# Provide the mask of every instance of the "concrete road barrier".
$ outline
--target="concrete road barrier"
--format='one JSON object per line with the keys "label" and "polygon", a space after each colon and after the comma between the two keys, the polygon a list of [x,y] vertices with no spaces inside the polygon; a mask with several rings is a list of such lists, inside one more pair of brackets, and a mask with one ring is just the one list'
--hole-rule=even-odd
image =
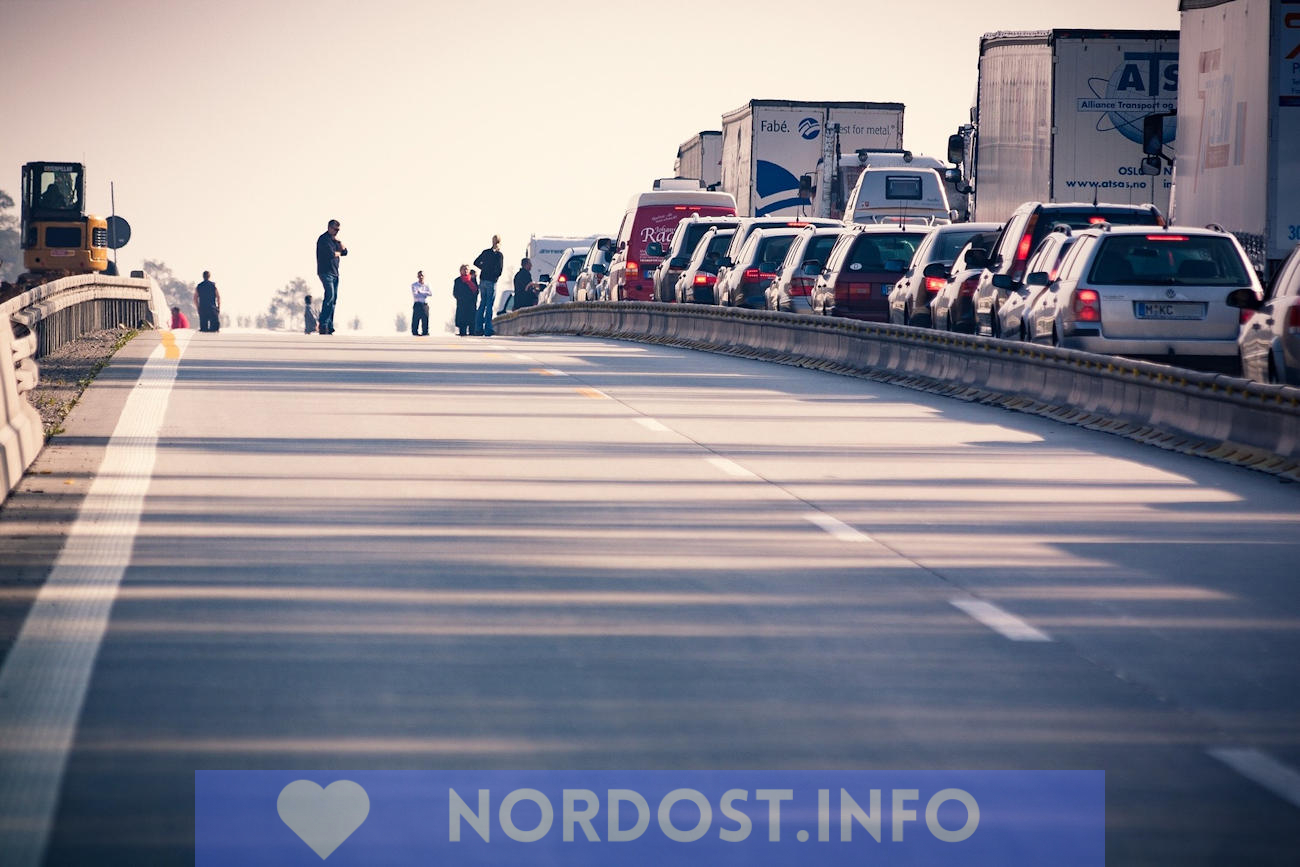
{"label": "concrete road barrier", "polygon": [[122,325],[133,326],[166,322],[167,305],[158,285],[150,278],[129,278],[82,275],[45,283],[0,304],[0,466],[1,498],[11,492],[42,448],[44,437],[40,416],[24,397],[38,382],[37,359],[88,332]]}
{"label": "concrete road barrier", "polygon": [[575,334],[659,343],[737,355],[870,378],[1048,417],[1191,454],[1202,455],[1300,480],[1300,388],[1256,384],[1238,378],[1065,349],[909,327],[774,312],[626,302],[622,303],[578,303],[530,308],[494,320],[500,334]]}

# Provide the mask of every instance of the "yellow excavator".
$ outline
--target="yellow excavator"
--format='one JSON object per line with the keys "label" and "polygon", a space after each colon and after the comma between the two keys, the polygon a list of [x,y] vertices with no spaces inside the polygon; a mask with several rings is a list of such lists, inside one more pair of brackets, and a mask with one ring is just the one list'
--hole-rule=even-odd
{"label": "yellow excavator", "polygon": [[38,283],[66,275],[110,271],[108,223],[106,219],[85,213],[85,168],[83,164],[63,162],[28,162],[22,169],[21,244],[28,283]]}

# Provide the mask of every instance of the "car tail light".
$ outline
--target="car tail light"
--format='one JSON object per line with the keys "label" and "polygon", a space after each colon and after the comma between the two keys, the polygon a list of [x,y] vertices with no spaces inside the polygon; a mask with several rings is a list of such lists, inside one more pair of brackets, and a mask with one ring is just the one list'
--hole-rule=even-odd
{"label": "car tail light", "polygon": [[1286,330],[1289,335],[1300,335],[1300,304],[1293,304],[1289,310],[1287,319]]}
{"label": "car tail light", "polygon": [[1023,234],[1017,246],[1010,273],[1011,278],[1015,281],[1023,280],[1027,261],[1031,253],[1031,247],[1033,240],[1033,235],[1038,219],[1038,214],[1034,213],[1027,220]]}
{"label": "car tail light", "polygon": [[1108,223],[1108,218],[1104,216],[1093,216],[1089,217],[1088,221],[1090,225],[1100,225]]}
{"label": "car tail light", "polygon": [[744,271],[742,277],[742,282],[749,283],[753,283],[757,282],[762,278],[759,269],[755,268],[751,268]]}
{"label": "car tail light", "polygon": [[963,281],[959,289],[959,294],[963,297],[969,297],[973,296],[978,286],[979,280],[979,276],[977,274],[969,277]]}
{"label": "car tail light", "polygon": [[1190,237],[1183,235],[1177,235],[1161,234],[1159,235],[1150,235],[1146,236],[1146,240],[1151,241],[1161,241],[1184,242],[1188,241]]}
{"label": "car tail light", "polygon": [[790,296],[810,296],[816,279],[808,276],[796,276],[791,278],[789,292]]}
{"label": "car tail light", "polygon": [[716,284],[716,275],[705,273],[698,273],[694,276],[693,285],[697,287],[710,287]]}
{"label": "car tail light", "polygon": [[933,277],[924,277],[924,287],[926,291],[932,294],[937,294],[943,288],[946,283],[945,278]]}
{"label": "car tail light", "polygon": [[1096,323],[1101,322],[1101,317],[1099,293],[1095,290],[1088,288],[1080,288],[1075,291],[1071,305],[1074,321]]}
{"label": "car tail light", "polygon": [[625,274],[628,279],[638,279],[640,275],[640,265],[638,261],[629,259],[626,263],[625,268]]}
{"label": "car tail light", "polygon": [[566,297],[569,297],[569,290],[567,284],[568,280],[567,276],[562,274],[558,278],[556,286],[556,294]]}

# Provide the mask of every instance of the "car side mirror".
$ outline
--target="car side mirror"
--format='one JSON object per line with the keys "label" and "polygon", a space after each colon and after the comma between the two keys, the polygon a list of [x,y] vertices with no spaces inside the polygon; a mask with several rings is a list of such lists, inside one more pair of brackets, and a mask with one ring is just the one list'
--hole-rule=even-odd
{"label": "car side mirror", "polygon": [[1253,289],[1247,287],[1238,289],[1228,294],[1225,300],[1227,305],[1236,308],[1251,310],[1258,310],[1263,304]]}
{"label": "car side mirror", "polygon": [[805,276],[815,277],[819,275],[821,271],[821,263],[816,260],[808,260],[801,265],[801,273]]}
{"label": "car side mirror", "polygon": [[933,262],[926,266],[923,271],[923,276],[927,278],[938,278],[945,279],[950,276],[950,270],[948,266],[941,262]]}
{"label": "car side mirror", "polygon": [[689,265],[689,261],[687,257],[683,256],[676,257],[673,257],[669,262],[669,267],[675,269],[686,269]]}
{"label": "car side mirror", "polygon": [[598,263],[591,265],[591,271],[599,276],[603,276],[607,274],[608,270],[605,265]]}
{"label": "car side mirror", "polygon": [[[1025,278],[1025,286],[1042,287],[1048,285],[1050,281],[1050,275],[1044,271],[1037,271],[1031,273]],[[995,283],[997,276],[1006,276],[1004,275],[995,275]]]}
{"label": "car side mirror", "polygon": [[537,282],[542,284],[546,284],[550,282],[550,274],[541,274]]}
{"label": "car side mirror", "polygon": [[646,248],[646,255],[653,257],[661,258],[664,254],[661,242],[650,242]]}
{"label": "car side mirror", "polygon": [[977,269],[982,269],[990,267],[990,263],[987,251],[981,248],[973,248],[967,252],[965,261],[968,268]]}
{"label": "car side mirror", "polygon": [[1015,287],[1015,282],[1008,274],[994,274],[992,278],[992,285],[996,288],[1002,291],[1012,291]]}
{"label": "car side mirror", "polygon": [[732,267],[734,264],[732,260],[728,257],[721,257],[717,263],[719,267]]}

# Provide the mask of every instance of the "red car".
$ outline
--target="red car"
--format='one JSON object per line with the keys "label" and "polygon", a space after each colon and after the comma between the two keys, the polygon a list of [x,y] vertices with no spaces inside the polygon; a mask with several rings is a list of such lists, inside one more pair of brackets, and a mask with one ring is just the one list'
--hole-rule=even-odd
{"label": "red car", "polygon": [[889,321],[889,291],[906,271],[917,249],[932,229],[927,226],[870,224],[853,227],[839,238],[812,289],[811,308],[813,313],[880,322]]}

